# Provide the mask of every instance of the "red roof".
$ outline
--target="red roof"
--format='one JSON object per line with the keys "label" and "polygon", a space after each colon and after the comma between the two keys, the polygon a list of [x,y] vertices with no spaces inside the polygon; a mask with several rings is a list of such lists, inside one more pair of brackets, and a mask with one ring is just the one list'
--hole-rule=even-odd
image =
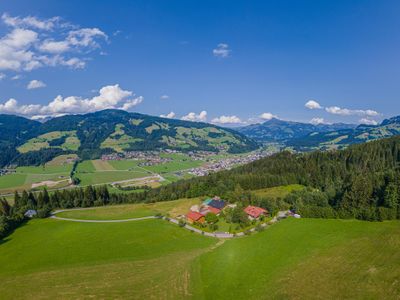
{"label": "red roof", "polygon": [[192,212],[190,212],[185,216],[188,218],[194,221],[197,221],[203,217],[204,217],[204,215],[200,213],[191,211]]}
{"label": "red roof", "polygon": [[244,210],[248,215],[254,218],[258,218],[261,214],[266,214],[267,212],[268,211],[264,209],[259,207],[253,206],[249,206],[244,209]]}
{"label": "red roof", "polygon": [[217,208],[215,208],[211,206],[208,207],[209,212],[213,213],[213,214],[217,215],[219,214],[221,210]]}

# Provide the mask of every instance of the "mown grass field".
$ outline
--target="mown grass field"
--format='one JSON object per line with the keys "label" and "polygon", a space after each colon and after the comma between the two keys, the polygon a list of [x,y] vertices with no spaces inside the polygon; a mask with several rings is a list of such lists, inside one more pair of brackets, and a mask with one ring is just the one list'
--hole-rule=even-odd
{"label": "mown grass field", "polygon": [[75,176],[81,180],[80,185],[84,186],[87,185],[111,183],[150,176],[156,174],[161,174],[166,180],[159,184],[165,184],[176,181],[183,178],[187,178],[187,174],[179,175],[179,176],[175,174],[176,172],[200,166],[205,163],[201,161],[196,161],[183,154],[162,154],[161,156],[173,159],[172,161],[152,166],[138,166],[141,161],[125,159],[123,160],[108,161],[96,160],[84,161],[78,164]]}
{"label": "mown grass field", "polygon": [[194,234],[161,220],[151,220],[109,224],[79,223],[48,219],[44,220],[34,220],[17,230],[0,244],[0,299],[25,299],[28,294],[30,298],[51,299],[111,298],[130,299],[158,299],[189,298],[191,288],[190,267],[193,260],[217,242],[213,239]]}
{"label": "mown grass field", "polygon": [[5,299],[23,299],[28,295],[32,298],[108,298],[151,299],[398,299],[400,295],[400,225],[399,221],[376,223],[348,220],[290,219],[282,221],[260,233],[223,242],[192,233],[162,220],[151,220],[122,223],[79,223],[47,219],[31,221],[0,243],[0,296]]}
{"label": "mown grass field", "polygon": [[81,180],[80,185],[84,186],[89,185],[102,184],[116,182],[121,181],[138,178],[141,178],[152,175],[146,172],[134,171],[103,171],[105,172],[81,173],[83,174],[77,173],[77,177]]}
{"label": "mown grass field", "polygon": [[167,214],[173,217],[187,213],[192,205],[201,203],[201,198],[193,198],[191,199],[181,199],[173,201],[160,202],[147,204],[142,203],[140,204],[132,204],[98,207],[81,210],[71,210],[63,212],[57,214],[56,216],[68,218],[88,220],[117,220],[149,216],[155,215],[159,213],[165,215]]}
{"label": "mown grass field", "polygon": [[75,155],[62,155],[58,157],[42,166],[31,166],[17,167],[14,174],[5,175],[0,177],[0,193],[3,194],[12,193],[16,190],[20,191],[24,189],[28,190],[32,188],[32,185],[46,181],[51,181],[55,183],[50,187],[61,187],[69,185],[68,179],[73,166],[73,162],[66,162],[66,159],[77,157]]}
{"label": "mown grass field", "polygon": [[296,191],[304,189],[305,187],[301,185],[297,184],[293,184],[291,185],[281,186],[256,190],[252,192],[258,196],[274,198],[279,198],[277,197],[283,198],[293,191]]}
{"label": "mown grass field", "polygon": [[200,257],[193,267],[194,293],[198,298],[211,299],[395,299],[400,297],[400,254],[398,250],[400,245],[400,225],[398,221],[393,222],[375,223],[347,220],[287,219],[261,233],[245,238],[226,241],[222,246]]}

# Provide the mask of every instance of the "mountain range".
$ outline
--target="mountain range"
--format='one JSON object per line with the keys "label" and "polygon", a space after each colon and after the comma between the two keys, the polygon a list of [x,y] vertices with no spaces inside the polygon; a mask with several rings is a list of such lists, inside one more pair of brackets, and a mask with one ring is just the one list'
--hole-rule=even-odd
{"label": "mountain range", "polygon": [[350,145],[355,144],[363,143],[368,141],[400,135],[400,116],[399,116],[384,120],[380,125],[360,125],[352,129],[341,129],[333,131],[323,132],[317,132],[309,133],[308,135],[292,139],[286,142],[286,146],[294,149],[298,151],[324,150],[335,149],[343,149]]}
{"label": "mountain range", "polygon": [[359,125],[338,123],[336,124],[321,124],[315,125],[311,124],[273,119],[261,124],[255,124],[244,127],[238,129],[238,131],[255,140],[263,144],[274,143],[278,143],[284,148],[289,148],[298,151],[324,150],[345,148],[350,145],[393,136],[400,134],[400,116],[387,119],[378,125]]}
{"label": "mountain range", "polygon": [[281,120],[274,118],[272,119],[260,124],[254,124],[244,127],[238,128],[238,131],[259,142],[279,142],[283,143],[292,139],[304,137],[312,133],[319,132],[329,132],[337,130],[349,129],[353,129],[358,125],[341,123],[331,124],[322,124],[314,125],[309,123],[305,123]]}
{"label": "mountain range", "polygon": [[9,164],[26,165],[36,165],[44,163],[61,154],[74,153],[78,154],[81,159],[89,159],[98,158],[103,154],[118,152],[141,150],[174,149],[184,151],[200,150],[211,151],[225,151],[231,153],[241,153],[257,149],[262,144],[278,143],[283,149],[291,149],[298,151],[341,149],[353,144],[366,142],[372,140],[389,137],[400,134],[400,116],[385,120],[377,126],[346,124],[313,124],[272,119],[261,124],[255,124],[233,130],[206,123],[163,118],[120,110],[104,110],[93,113],[78,115],[67,115],[40,122],[13,115],[0,115],[0,166],[5,166]]}
{"label": "mountain range", "polygon": [[106,153],[140,150],[153,150],[164,148],[186,151],[197,150],[218,151],[222,150],[231,153],[247,152],[259,148],[257,143],[239,132],[206,123],[194,122],[162,118],[136,113],[131,113],[120,110],[104,110],[98,112],[80,115],[68,115],[54,118],[43,123],[17,116],[9,115],[0,115],[0,150],[2,154],[0,158],[0,167],[12,163],[19,165],[35,165],[43,163],[58,155],[68,153],[76,153],[83,159],[97,158]]}

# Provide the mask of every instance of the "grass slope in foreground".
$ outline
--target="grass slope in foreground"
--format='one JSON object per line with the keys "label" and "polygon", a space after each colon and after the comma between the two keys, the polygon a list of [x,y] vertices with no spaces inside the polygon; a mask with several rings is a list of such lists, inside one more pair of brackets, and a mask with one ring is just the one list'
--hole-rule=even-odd
{"label": "grass slope in foreground", "polygon": [[122,223],[79,223],[47,219],[32,221],[17,230],[0,244],[0,296],[6,299],[26,298],[28,294],[34,298],[72,298],[187,299],[360,299],[397,299],[400,294],[399,279],[400,273],[400,225],[398,221],[378,223],[355,221],[305,219],[300,220],[292,219],[285,220],[260,233],[248,237],[229,240],[216,248],[217,240],[194,234],[161,220],[151,220]]}
{"label": "grass slope in foreground", "polygon": [[399,221],[376,223],[349,220],[287,219],[263,232],[250,237],[230,240],[214,251],[203,255],[193,268],[197,274],[194,279],[195,292],[200,298],[211,299],[392,299],[400,297],[400,251],[400,225]]}
{"label": "grass slope in foreground", "polygon": [[97,297],[95,298],[171,299],[176,296],[188,298],[191,288],[190,265],[194,258],[216,243],[216,239],[208,238],[194,234],[161,220],[150,220],[108,224],[100,223],[81,223],[47,219],[43,220],[33,220],[17,230],[5,240],[0,242],[0,299],[21,299],[29,295],[33,298],[71,299]]}

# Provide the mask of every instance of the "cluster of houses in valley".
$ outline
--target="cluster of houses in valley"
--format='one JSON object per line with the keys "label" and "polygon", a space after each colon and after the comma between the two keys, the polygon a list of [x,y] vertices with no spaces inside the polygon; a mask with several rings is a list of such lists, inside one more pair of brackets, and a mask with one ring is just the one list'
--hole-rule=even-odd
{"label": "cluster of houses in valley", "polygon": [[231,169],[236,166],[247,164],[251,162],[255,161],[267,156],[271,155],[271,152],[267,151],[262,151],[258,152],[254,152],[244,156],[232,157],[227,158],[212,162],[200,167],[189,169],[188,173],[195,176],[204,176],[210,173],[217,172],[223,170],[227,170]]}
{"label": "cluster of houses in valley", "polygon": [[[229,208],[236,208],[237,204],[230,204],[216,196],[216,197],[207,199],[200,205],[193,205],[190,210],[186,215],[186,219],[187,223],[191,224],[198,223],[202,224],[206,222],[206,215],[210,213],[218,216],[224,209]],[[262,216],[268,216],[268,211],[260,207],[253,206],[249,205],[244,210],[250,220],[258,220]]]}

